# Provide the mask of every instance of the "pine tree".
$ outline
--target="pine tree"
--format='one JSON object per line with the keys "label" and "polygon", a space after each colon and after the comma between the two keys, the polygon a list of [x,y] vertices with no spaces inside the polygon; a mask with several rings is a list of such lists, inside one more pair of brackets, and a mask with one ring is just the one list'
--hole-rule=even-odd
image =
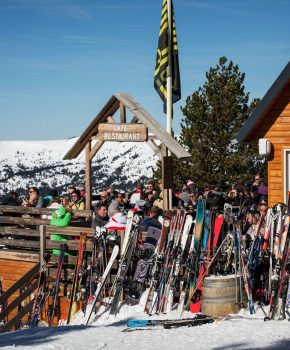
{"label": "pine tree", "polygon": [[184,117],[181,124],[181,133],[179,142],[190,152],[191,158],[185,162],[175,160],[174,177],[177,184],[185,178],[190,178],[201,187],[206,182],[220,185],[231,184],[240,180],[251,180],[254,174],[263,170],[263,159],[258,156],[257,146],[251,145],[242,145],[234,142],[236,134],[248,117],[254,107],[258,104],[259,100],[255,99],[249,106],[249,93],[245,91],[244,82],[245,74],[240,72],[239,67],[225,57],[221,57],[217,65],[206,73],[206,83],[186,99],[185,105],[182,109]]}

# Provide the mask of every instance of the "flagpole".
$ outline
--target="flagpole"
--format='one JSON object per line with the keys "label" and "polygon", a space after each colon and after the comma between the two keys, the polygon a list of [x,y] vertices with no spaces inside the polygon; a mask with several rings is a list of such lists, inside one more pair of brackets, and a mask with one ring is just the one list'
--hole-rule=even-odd
{"label": "flagpole", "polygon": [[[167,131],[171,136],[172,134],[172,124],[173,114],[172,91],[172,0],[167,0],[168,12],[168,55],[167,78],[167,87],[166,91],[167,95]],[[168,189],[168,207],[171,211],[172,207],[172,188]],[[171,156],[171,152],[167,149],[168,154],[166,155]]]}

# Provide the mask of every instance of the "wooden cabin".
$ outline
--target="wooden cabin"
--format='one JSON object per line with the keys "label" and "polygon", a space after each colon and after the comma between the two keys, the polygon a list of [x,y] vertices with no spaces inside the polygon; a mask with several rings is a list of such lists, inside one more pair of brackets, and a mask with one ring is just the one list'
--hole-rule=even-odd
{"label": "wooden cabin", "polygon": [[260,138],[270,142],[270,152],[267,156],[268,170],[268,197],[269,207],[277,203],[287,201],[287,194],[290,189],[290,61],[286,66],[274,82],[261,101],[249,117],[236,136],[237,141],[241,143],[258,143]]}

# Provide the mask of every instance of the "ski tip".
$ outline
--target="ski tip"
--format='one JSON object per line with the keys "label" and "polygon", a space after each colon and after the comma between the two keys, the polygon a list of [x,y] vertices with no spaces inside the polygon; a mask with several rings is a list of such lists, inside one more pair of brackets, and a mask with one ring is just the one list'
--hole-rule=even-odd
{"label": "ski tip", "polygon": [[147,321],[149,320],[128,320],[127,323],[127,327],[138,327],[147,326],[149,322]]}

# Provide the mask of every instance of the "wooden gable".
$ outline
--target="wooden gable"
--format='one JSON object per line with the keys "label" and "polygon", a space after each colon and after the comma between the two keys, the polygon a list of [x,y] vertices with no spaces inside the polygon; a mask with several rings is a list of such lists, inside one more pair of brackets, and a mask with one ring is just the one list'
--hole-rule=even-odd
{"label": "wooden gable", "polygon": [[[86,177],[85,181],[86,197],[86,207],[89,208],[91,204],[91,163],[93,158],[107,139],[104,135],[104,130],[110,130],[115,127],[122,126],[129,126],[139,130],[136,126],[141,124],[145,126],[146,132],[145,138],[147,143],[163,162],[170,151],[173,154],[179,159],[190,158],[190,153],[185,149],[166,131],[162,128],[146,110],[129,95],[125,93],[119,93],[113,95],[81,135],[64,157],[65,160],[77,158],[80,153],[85,149],[85,171]],[[171,174],[165,174],[163,169],[163,174],[164,188],[169,188]],[[126,110],[131,111],[132,118],[129,124],[127,124]],[[120,124],[116,124],[115,115],[119,109],[119,114]],[[170,203],[165,198],[164,203],[165,208]],[[114,141],[118,141],[119,138],[115,138]],[[150,132],[150,137],[147,136]],[[111,142],[114,140],[110,138]]]}

